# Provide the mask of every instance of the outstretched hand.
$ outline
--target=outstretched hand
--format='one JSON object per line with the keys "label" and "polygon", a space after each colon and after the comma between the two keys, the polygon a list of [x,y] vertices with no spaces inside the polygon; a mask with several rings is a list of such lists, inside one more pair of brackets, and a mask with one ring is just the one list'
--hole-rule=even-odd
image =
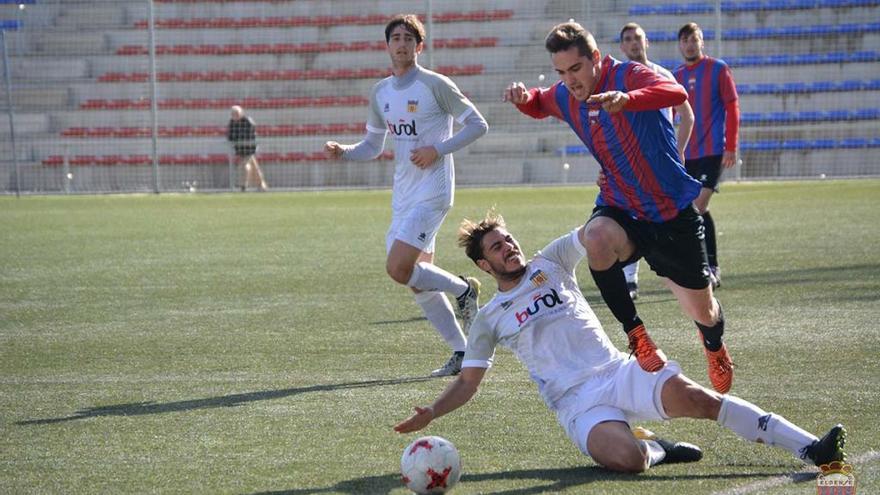
{"label": "outstretched hand", "polygon": [[629,96],[627,93],[619,91],[608,91],[610,92],[599,93],[591,96],[587,99],[587,103],[596,103],[601,104],[602,108],[609,113],[613,114],[622,111],[629,100]]}
{"label": "outstretched hand", "polygon": [[329,158],[334,159],[338,159],[342,158],[344,150],[342,146],[338,142],[332,141],[327,141],[324,146],[325,152]]}
{"label": "outstretched hand", "polygon": [[521,105],[527,103],[529,99],[529,94],[527,89],[522,82],[513,82],[505,90],[502,96],[503,101],[511,102],[516,105]]}
{"label": "outstretched hand", "polygon": [[433,419],[433,410],[429,407],[424,408],[416,406],[414,409],[416,411],[410,417],[394,426],[394,430],[399,433],[407,433],[420,430],[426,427]]}

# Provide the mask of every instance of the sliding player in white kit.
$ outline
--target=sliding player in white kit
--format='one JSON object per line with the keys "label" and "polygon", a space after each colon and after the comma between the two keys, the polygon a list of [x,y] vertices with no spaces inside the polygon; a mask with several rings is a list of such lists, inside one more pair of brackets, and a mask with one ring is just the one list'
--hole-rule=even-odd
{"label": "sliding player in white kit", "polygon": [[579,450],[610,471],[639,472],[659,463],[690,462],[701,459],[702,451],[692,444],[666,441],[643,429],[635,435],[628,423],[637,419],[656,420],[684,417],[714,420],[747,440],[781,447],[818,465],[844,459],[845,429],[837,424],[821,440],[776,414],[769,413],[742,399],[706,389],[683,375],[678,364],[670,360],[659,371],[647,372],[611,343],[578,286],[575,268],[586,255],[584,226],[553,241],[526,263],[516,239],[507,231],[503,218],[492,210],[481,222],[462,221],[458,242],[478,267],[493,276],[498,285],[498,293],[480,309],[472,326],[461,373],[429,407],[415,407],[415,413],[394,427],[400,434],[420,430],[436,419],[462,406],[475,395],[487,369],[491,366],[498,343],[510,349],[528,370],[543,399]]}
{"label": "sliding player in white kit", "polygon": [[[411,288],[425,315],[454,352],[444,366],[431,372],[433,376],[458,375],[467,343],[464,335],[477,311],[479,288],[478,279],[455,276],[433,264],[435,237],[454,200],[454,166],[452,154],[486,133],[489,127],[481,114],[448,77],[419,67],[417,57],[424,47],[425,30],[416,15],[393,16],[385,29],[386,42],[392,63],[393,75],[378,82],[371,92],[366,138],[355,145],[342,145],[334,141],[325,143],[325,151],[333,158],[351,160],[372,160],[382,152],[388,131],[393,135],[396,160],[392,196],[392,221],[386,236],[387,272],[392,279]],[[446,295],[447,291],[456,297],[459,315],[462,321],[460,326]],[[453,135],[453,119],[464,126]]]}

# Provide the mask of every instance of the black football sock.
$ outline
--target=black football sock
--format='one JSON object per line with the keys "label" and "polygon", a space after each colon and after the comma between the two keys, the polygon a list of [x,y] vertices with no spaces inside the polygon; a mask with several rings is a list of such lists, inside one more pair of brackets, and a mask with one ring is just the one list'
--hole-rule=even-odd
{"label": "black football sock", "polygon": [[717,351],[722,347],[722,338],[724,331],[724,313],[719,302],[719,320],[714,326],[708,327],[703,325],[698,322],[695,322],[702,334],[703,344],[705,348],[712,352]]}
{"label": "black football sock", "polygon": [[625,334],[642,324],[628,290],[622,263],[615,263],[611,268],[602,271],[590,270],[594,280],[606,304],[617,320],[622,323]]}
{"label": "black football sock", "polygon": [[716,233],[714,221],[709,211],[705,211],[702,215],[705,229],[705,240],[707,251],[708,262],[710,267],[718,267],[717,256],[717,252]]}

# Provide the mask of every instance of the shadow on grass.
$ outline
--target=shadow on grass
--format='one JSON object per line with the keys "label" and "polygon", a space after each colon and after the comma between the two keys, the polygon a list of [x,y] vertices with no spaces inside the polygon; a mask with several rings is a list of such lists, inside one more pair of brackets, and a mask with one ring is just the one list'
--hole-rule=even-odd
{"label": "shadow on grass", "polygon": [[73,415],[65,417],[25,420],[16,422],[17,425],[33,425],[50,424],[103,416],[133,416],[157,414],[224,407],[232,407],[252,402],[277,399],[306,393],[331,391],[393,385],[426,381],[432,377],[407,377],[409,378],[390,379],[308,386],[304,387],[252,392],[199,399],[164,403],[146,402],[102,406],[89,408],[78,411]]}
{"label": "shadow on grass", "polygon": [[412,323],[416,322],[427,321],[427,317],[421,316],[423,317],[413,317],[404,319],[396,320],[387,320],[370,322],[369,325],[387,325],[391,324]]}
{"label": "shadow on grass", "polygon": [[[536,480],[544,483],[536,486],[499,491],[491,493],[510,495],[527,495],[549,493],[556,493],[564,489],[588,485],[594,482],[608,481],[635,482],[639,483],[654,481],[681,482],[691,480],[736,480],[765,479],[769,477],[786,476],[777,472],[764,472],[712,474],[671,474],[666,477],[654,470],[649,474],[629,474],[612,472],[596,466],[518,470],[490,473],[466,474],[461,477],[461,483],[470,483],[505,480]],[[362,494],[386,494],[403,487],[399,474],[376,475],[346,480],[325,488],[309,488],[258,492],[252,495],[303,495],[327,493]],[[816,473],[797,473],[789,476],[794,482],[804,482],[815,478]]]}

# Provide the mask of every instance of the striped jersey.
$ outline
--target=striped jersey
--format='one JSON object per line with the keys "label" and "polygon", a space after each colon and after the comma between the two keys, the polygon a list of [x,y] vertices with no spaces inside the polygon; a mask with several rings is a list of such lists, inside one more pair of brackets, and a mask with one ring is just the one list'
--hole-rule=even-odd
{"label": "striped jersey", "polygon": [[674,75],[677,81],[686,88],[689,102],[693,110],[695,120],[691,138],[685,150],[685,158],[689,160],[703,157],[723,154],[725,150],[725,135],[726,105],[738,99],[735,83],[728,65],[722,60],[706,56],[693,65],[684,64],[674,70]]}
{"label": "striped jersey", "polygon": [[532,88],[528,102],[516,107],[522,112],[536,118],[553,116],[567,123],[597,160],[607,179],[600,189],[596,202],[596,206],[611,206],[627,212],[632,218],[654,222],[663,222],[673,219],[698,196],[701,184],[688,175],[683,166],[676,147],[676,137],[672,121],[664,116],[662,109],[678,105],[685,101],[685,91],[677,82],[663,78],[639,62],[620,62],[611,56],[606,56],[593,94],[616,90],[627,92],[630,98],[625,110],[611,115],[599,105],[576,100],[561,80],[549,88]]}
{"label": "striped jersey", "polygon": [[586,253],[575,231],[557,239],[541,250],[529,264],[520,283],[512,289],[498,293],[480,309],[469,331],[467,349],[461,366],[487,368],[492,365],[496,347],[500,345],[511,350],[528,370],[546,404],[552,409],[557,401],[571,388],[602,372],[612,370],[628,358],[615,347],[603,330],[599,321],[578,286],[575,268]]}
{"label": "striped jersey", "polygon": [[453,119],[463,122],[468,115],[476,110],[472,103],[460,91],[453,81],[445,76],[417,66],[399,78],[392,75],[378,82],[373,88],[370,98],[370,109],[366,126],[369,133],[391,134],[394,143],[395,161],[392,196],[392,210],[396,213],[404,212],[416,204],[429,203],[441,208],[452,207],[454,192],[454,163],[452,154],[443,155],[436,164],[426,169],[420,169],[411,162],[411,150],[441,142],[450,138],[453,132]]}

